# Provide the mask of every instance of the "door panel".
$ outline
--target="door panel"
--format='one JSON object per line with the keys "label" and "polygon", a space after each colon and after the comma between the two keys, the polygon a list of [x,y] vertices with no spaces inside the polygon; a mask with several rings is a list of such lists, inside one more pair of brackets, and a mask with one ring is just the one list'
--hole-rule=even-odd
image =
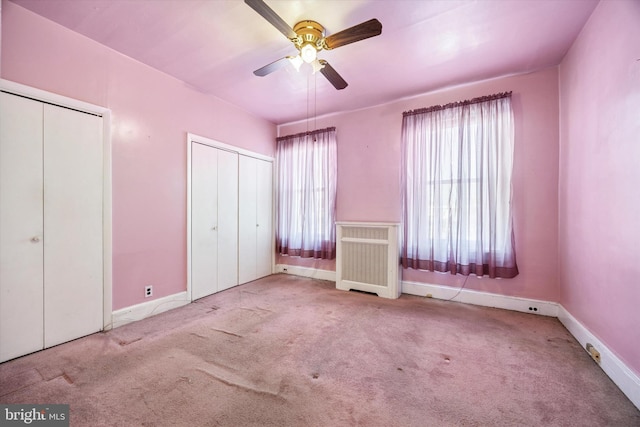
{"label": "door panel", "polygon": [[195,143],[192,146],[192,158],[191,237],[192,248],[191,253],[192,263],[191,267],[192,299],[194,300],[217,292],[217,264],[218,252],[217,248],[218,230],[217,203],[218,196],[217,169],[218,150],[212,147],[201,144]]}
{"label": "door panel", "polygon": [[267,161],[256,160],[257,170],[256,168],[257,177],[256,206],[257,226],[256,247],[257,251],[256,266],[256,278],[263,277],[272,274],[272,255],[274,246],[274,242],[272,238],[272,200],[273,190],[272,163]]}
{"label": "door panel", "polygon": [[42,170],[43,110],[41,103],[6,93],[0,93],[0,344],[0,362],[32,352],[43,348],[43,180]]}
{"label": "door panel", "polygon": [[239,249],[238,253],[239,261],[239,268],[238,277],[240,285],[256,279],[256,230],[257,226],[256,207],[257,176],[256,159],[247,156],[239,155]]}
{"label": "door panel", "polygon": [[44,329],[45,348],[102,330],[103,310],[103,171],[102,118],[56,106],[44,104],[44,275]]}
{"label": "door panel", "polygon": [[218,161],[217,165],[218,177],[218,224],[217,257],[218,255],[217,291],[227,289],[238,284],[238,154],[218,149]]}

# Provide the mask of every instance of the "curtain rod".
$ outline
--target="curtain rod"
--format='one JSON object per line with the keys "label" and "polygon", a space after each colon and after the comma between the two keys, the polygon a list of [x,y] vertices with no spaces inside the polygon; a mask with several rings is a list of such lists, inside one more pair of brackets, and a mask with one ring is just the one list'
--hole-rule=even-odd
{"label": "curtain rod", "polygon": [[512,91],[508,91],[491,95],[474,98],[473,99],[450,103],[445,105],[437,105],[429,107],[412,110],[403,112],[403,117],[414,115],[427,113],[440,110],[478,103],[509,97],[512,95]]}
{"label": "curtain rod", "polygon": [[312,131],[302,132],[297,134],[278,137],[276,139],[277,142],[297,137],[300,137],[312,135],[326,132],[335,131],[337,127],[327,127],[329,128],[320,129]]}

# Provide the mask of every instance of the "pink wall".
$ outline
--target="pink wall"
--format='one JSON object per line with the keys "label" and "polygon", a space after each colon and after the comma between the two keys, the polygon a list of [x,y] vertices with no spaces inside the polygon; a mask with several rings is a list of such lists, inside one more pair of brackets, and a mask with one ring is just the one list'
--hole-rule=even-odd
{"label": "pink wall", "polygon": [[[337,220],[342,221],[382,221],[399,222],[401,218],[400,161],[400,136],[403,111],[462,100],[504,91],[513,91],[513,102],[516,121],[516,146],[514,156],[513,193],[517,257],[520,273],[516,278],[507,280],[478,279],[471,275],[465,288],[507,295],[554,301],[558,300],[557,268],[557,207],[559,110],[558,101],[557,68],[552,68],[535,73],[496,79],[444,90],[381,106],[317,119],[317,127],[336,126],[338,142],[338,169]],[[404,270],[403,280],[460,287],[465,277],[411,270]],[[279,134],[284,135],[305,131],[307,127],[306,122],[279,126]],[[296,260],[279,257],[278,262],[312,266],[314,261]],[[326,268],[335,269],[335,263],[325,264]]]}
{"label": "pink wall", "polygon": [[2,78],[106,107],[112,109],[113,203],[113,310],[150,300],[143,297],[144,285],[153,284],[155,298],[186,290],[186,134],[190,132],[270,156],[274,154],[275,125],[247,113],[214,97],[194,91],[181,82],[42,18],[12,3],[2,0],[2,53],[0,74]]}
{"label": "pink wall", "polygon": [[640,197],[639,193],[640,175],[640,41],[640,1],[603,1],[598,5],[560,67],[561,132],[560,143],[559,214],[560,302],[571,314],[618,355],[627,365],[640,375],[640,245]]}

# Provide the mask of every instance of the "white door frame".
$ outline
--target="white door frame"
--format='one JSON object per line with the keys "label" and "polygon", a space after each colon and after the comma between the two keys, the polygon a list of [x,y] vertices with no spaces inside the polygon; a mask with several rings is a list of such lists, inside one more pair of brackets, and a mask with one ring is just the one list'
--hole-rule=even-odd
{"label": "white door frame", "polygon": [[102,117],[103,123],[103,330],[108,330],[112,328],[112,195],[111,130],[111,110],[107,108],[77,100],[0,78],[0,91],[33,99],[39,101],[95,115]]}
{"label": "white door frame", "polygon": [[[187,133],[187,296],[189,301],[193,301],[192,292],[192,252],[191,248],[192,242],[191,222],[192,208],[192,201],[191,197],[192,185],[192,148],[195,143],[207,145],[216,148],[237,153],[237,154],[252,157],[274,163],[274,158],[227,144],[208,138],[190,133]],[[272,262],[272,270],[273,268],[273,260]]]}

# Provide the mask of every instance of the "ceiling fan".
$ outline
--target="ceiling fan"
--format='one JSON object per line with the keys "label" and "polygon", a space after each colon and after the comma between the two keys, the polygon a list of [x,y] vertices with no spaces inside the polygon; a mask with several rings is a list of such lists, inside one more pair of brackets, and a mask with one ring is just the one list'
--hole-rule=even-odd
{"label": "ceiling fan", "polygon": [[382,24],[376,19],[372,19],[341,31],[325,37],[324,27],[316,21],[304,20],[297,23],[292,28],[280,17],[262,0],[245,0],[245,3],[257,12],[291,41],[299,52],[297,56],[288,56],[280,59],[258,69],[253,72],[256,76],[266,76],[291,62],[297,69],[305,62],[312,65],[314,72],[320,71],[335,88],[339,90],[344,89],[348,84],[333,68],[326,60],[317,58],[317,53],[323,50],[329,50],[372,37],[380,35],[382,31]]}

